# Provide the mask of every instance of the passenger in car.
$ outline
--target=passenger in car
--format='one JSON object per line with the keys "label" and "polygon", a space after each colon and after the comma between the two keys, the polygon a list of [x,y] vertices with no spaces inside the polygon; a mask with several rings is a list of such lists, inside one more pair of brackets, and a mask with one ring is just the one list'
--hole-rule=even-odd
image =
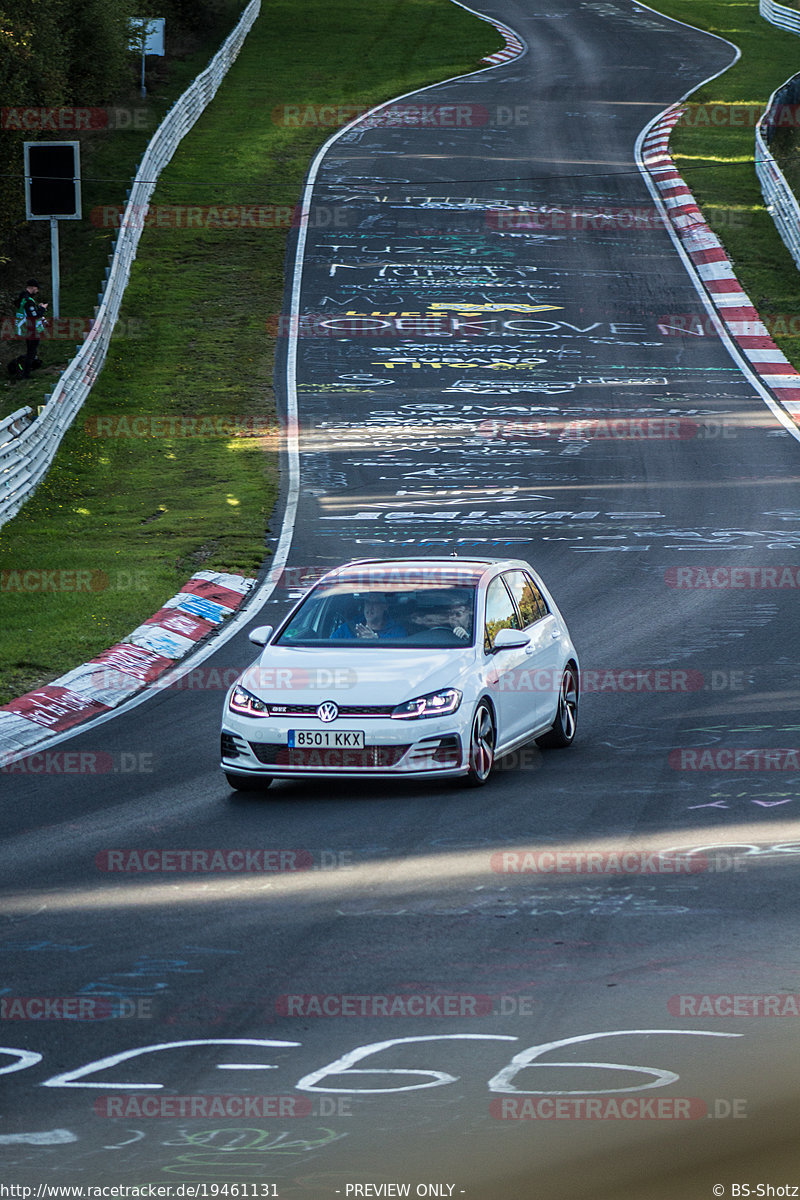
{"label": "passenger in car", "polygon": [[403,626],[388,617],[388,603],[385,596],[376,594],[365,598],[363,606],[363,621],[344,621],[331,635],[332,639],[394,639],[406,637],[406,631]]}

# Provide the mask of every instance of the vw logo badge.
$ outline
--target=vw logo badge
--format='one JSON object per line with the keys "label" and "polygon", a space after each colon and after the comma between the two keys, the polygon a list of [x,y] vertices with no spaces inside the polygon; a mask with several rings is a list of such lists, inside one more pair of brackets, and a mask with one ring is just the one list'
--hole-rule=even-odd
{"label": "vw logo badge", "polygon": [[336,719],[338,715],[338,708],[336,704],[332,702],[324,702],[317,707],[317,717],[323,722],[328,723]]}

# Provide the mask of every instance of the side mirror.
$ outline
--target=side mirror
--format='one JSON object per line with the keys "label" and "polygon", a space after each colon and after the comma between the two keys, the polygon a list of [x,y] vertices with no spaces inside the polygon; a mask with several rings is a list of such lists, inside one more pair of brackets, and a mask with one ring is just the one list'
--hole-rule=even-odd
{"label": "side mirror", "polygon": [[259,626],[250,631],[248,636],[250,641],[257,646],[265,646],[273,632],[273,626],[269,625],[263,626]]}
{"label": "side mirror", "polygon": [[529,635],[522,631],[509,628],[503,628],[498,631],[495,637],[493,645],[493,652],[509,649],[522,648],[527,646],[530,641]]}

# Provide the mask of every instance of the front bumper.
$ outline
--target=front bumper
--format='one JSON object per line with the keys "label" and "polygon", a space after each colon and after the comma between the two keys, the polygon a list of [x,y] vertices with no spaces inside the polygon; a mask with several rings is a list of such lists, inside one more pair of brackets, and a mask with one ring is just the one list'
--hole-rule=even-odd
{"label": "front bumper", "polygon": [[[224,771],[255,777],[286,778],[321,776],[358,777],[414,777],[436,775],[463,775],[468,769],[461,733],[450,728],[433,732],[426,728],[423,736],[412,736],[421,731],[408,728],[411,722],[393,722],[405,727],[401,730],[368,730],[368,743],[363,749],[291,748],[287,745],[285,729],[279,731],[273,727],[245,734],[223,727],[221,738],[221,765]],[[384,736],[390,731],[395,737]]]}

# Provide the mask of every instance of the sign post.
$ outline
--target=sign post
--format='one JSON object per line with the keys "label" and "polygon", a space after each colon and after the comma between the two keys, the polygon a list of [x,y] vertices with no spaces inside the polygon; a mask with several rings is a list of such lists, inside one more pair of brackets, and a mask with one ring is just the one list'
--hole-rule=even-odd
{"label": "sign post", "polygon": [[165,53],[164,42],[165,18],[145,18],[135,17],[130,19],[130,28],[129,47],[136,50],[141,49],[141,96],[146,97],[145,74],[145,59],[147,54],[163,57]]}
{"label": "sign post", "polygon": [[50,220],[51,246],[52,313],[56,320],[60,315],[60,281],[58,220],[81,220],[80,144],[76,141],[44,142],[24,142],[26,213],[27,220]]}
{"label": "sign post", "polygon": [[57,320],[60,316],[60,266],[58,218],[50,216],[51,271],[51,297],[53,318]]}

